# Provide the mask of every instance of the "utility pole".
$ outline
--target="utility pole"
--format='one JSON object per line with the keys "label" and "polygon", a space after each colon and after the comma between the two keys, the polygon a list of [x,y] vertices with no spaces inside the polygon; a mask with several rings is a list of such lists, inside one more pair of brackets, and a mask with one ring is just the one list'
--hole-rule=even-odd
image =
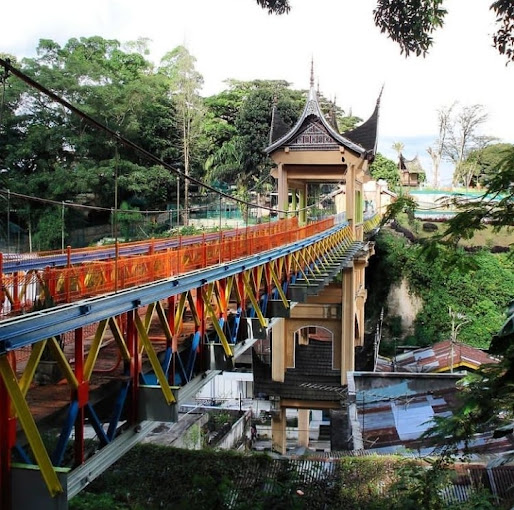
{"label": "utility pole", "polygon": [[[449,306],[449,314],[451,318],[451,360],[450,373],[453,373],[454,369],[454,354],[455,344],[457,341],[457,335],[459,330],[462,326],[471,321],[465,315],[454,311]],[[456,320],[462,321],[456,324]]]}

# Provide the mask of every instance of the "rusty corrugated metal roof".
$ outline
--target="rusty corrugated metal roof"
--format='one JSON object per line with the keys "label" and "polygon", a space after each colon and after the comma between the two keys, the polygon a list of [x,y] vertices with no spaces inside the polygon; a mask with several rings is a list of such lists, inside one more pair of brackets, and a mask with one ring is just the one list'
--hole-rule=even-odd
{"label": "rusty corrugated metal roof", "polygon": [[413,373],[444,372],[453,369],[465,369],[476,370],[483,364],[497,363],[499,361],[482,350],[460,342],[451,342],[451,340],[446,340],[429,347],[417,349],[399,355],[391,359],[379,357],[377,361],[377,372],[408,372]]}

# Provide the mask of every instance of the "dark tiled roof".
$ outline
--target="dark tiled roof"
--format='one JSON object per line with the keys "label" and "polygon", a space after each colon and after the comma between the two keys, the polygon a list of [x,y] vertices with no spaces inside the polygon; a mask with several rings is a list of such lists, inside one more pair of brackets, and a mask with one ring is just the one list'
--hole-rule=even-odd
{"label": "dark tiled roof", "polygon": [[352,151],[360,155],[366,154],[367,150],[352,140],[341,135],[331,124],[322,113],[320,108],[316,91],[311,83],[308,99],[303,111],[295,126],[281,137],[274,140],[265,150],[266,153],[270,154],[280,147],[286,146],[295,141],[302,132],[309,128],[309,124],[317,123],[322,126],[327,140],[331,140],[332,144],[337,148],[337,146],[343,146]]}
{"label": "dark tiled roof", "polygon": [[412,174],[416,174],[425,173],[425,172],[417,155],[412,159],[408,161],[401,153],[399,157],[400,161],[400,169],[405,172]]}
{"label": "dark tiled roof", "polygon": [[344,132],[343,136],[366,149],[374,154],[376,153],[377,140],[378,136],[378,126],[381,92],[377,101],[375,109],[369,119],[354,129]]}
{"label": "dark tiled roof", "polygon": [[274,143],[277,140],[283,137],[289,130],[291,126],[287,125],[283,120],[282,117],[274,105],[273,122],[271,128],[271,137],[270,143]]}

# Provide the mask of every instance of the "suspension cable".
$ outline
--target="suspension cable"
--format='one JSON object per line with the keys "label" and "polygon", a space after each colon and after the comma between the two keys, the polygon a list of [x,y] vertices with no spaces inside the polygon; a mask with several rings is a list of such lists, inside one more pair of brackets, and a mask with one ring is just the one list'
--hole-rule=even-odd
{"label": "suspension cable", "polygon": [[[160,158],[123,136],[118,132],[101,123],[89,115],[73,105],[18,69],[12,66],[9,59],[0,58],[0,65],[4,67],[4,90],[5,88],[5,78],[9,72],[33,88],[40,91],[54,101],[60,104],[93,127],[107,133],[113,138],[123,145],[133,150],[137,153],[149,160],[167,169],[190,182],[226,198],[234,201],[247,207],[259,207],[268,211],[287,214],[291,214],[292,211],[280,209],[275,209],[271,206],[257,205],[226,193],[202,181],[184,173],[177,168],[167,163]],[[313,206],[308,206],[303,209],[309,209]]]}

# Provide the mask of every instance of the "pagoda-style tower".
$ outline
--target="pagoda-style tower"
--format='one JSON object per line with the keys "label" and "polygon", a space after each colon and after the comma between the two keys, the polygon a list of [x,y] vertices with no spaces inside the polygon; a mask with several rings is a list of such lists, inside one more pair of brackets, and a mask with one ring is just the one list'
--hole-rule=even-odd
{"label": "pagoda-style tower", "polygon": [[379,100],[371,117],[356,129],[340,134],[335,123],[335,119],[327,120],[321,111],[317,93],[314,87],[314,73],[311,65],[310,89],[306,105],[295,126],[284,134],[284,125],[278,114],[274,112],[271,130],[271,145],[265,149],[276,165],[271,174],[278,182],[278,210],[289,210],[289,193],[292,189],[293,209],[297,209],[296,196],[299,195],[299,223],[306,223],[306,211],[307,187],[309,183],[336,183],[344,186],[344,192],[336,201],[337,213],[344,212],[357,240],[363,240],[363,184],[368,165],[373,159],[376,152]]}
{"label": "pagoda-style tower", "polygon": [[[296,125],[289,131],[274,110],[270,146],[265,150],[277,165],[272,174],[278,181],[278,209],[284,211],[290,210],[289,194],[292,190],[293,210],[299,209],[299,222],[306,222],[307,187],[312,184],[338,183],[342,191],[336,198],[337,212],[346,214],[349,232],[356,248],[347,257],[339,278],[333,280],[315,295],[309,295],[304,299],[292,299],[290,314],[273,319],[270,362],[254,353],[254,381],[256,393],[269,397],[273,409],[272,432],[273,448],[280,453],[286,452],[286,409],[296,409],[298,413],[298,443],[303,446],[309,445],[309,410],[323,410],[331,414],[331,443],[333,448],[349,448],[345,413],[342,408],[347,382],[347,372],[355,370],[355,347],[364,345],[364,307],[367,296],[365,285],[365,270],[369,258],[373,253],[373,243],[364,242],[363,184],[370,179],[366,169],[375,156],[376,147],[379,100],[370,119],[355,129],[342,134],[338,133],[334,114],[329,120],[322,114],[314,86],[314,76],[311,68],[310,89],[306,105]],[[299,205],[295,202],[299,194]]]}

